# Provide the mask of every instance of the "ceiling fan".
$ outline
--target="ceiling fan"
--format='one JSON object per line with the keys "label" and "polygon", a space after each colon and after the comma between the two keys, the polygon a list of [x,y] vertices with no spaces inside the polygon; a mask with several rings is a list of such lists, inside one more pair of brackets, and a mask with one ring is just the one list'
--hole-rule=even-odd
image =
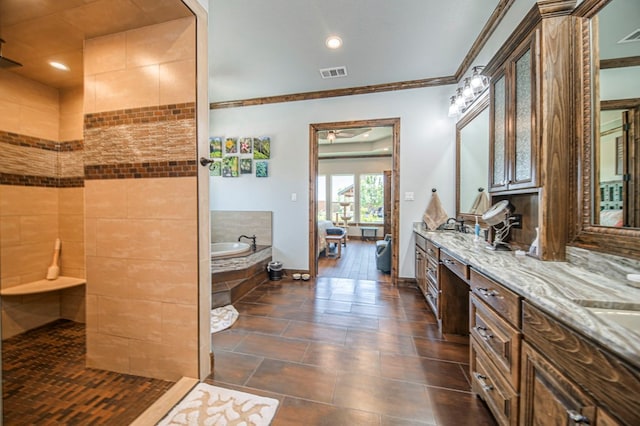
{"label": "ceiling fan", "polygon": [[353,138],[360,135],[373,130],[370,128],[354,128],[352,129],[326,130],[318,131],[318,138],[321,139],[327,140],[331,143],[337,139],[346,139]]}

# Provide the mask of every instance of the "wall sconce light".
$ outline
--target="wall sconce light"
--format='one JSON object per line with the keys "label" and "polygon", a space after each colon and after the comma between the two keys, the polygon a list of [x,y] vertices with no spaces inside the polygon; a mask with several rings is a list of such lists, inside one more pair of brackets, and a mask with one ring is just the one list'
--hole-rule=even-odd
{"label": "wall sconce light", "polygon": [[454,117],[465,112],[468,107],[489,87],[489,79],[480,73],[484,68],[484,66],[474,66],[472,69],[472,76],[464,78],[462,86],[456,89],[456,94],[450,98],[450,102],[448,114],[449,117]]}
{"label": "wall sconce light", "polygon": [[481,72],[484,68],[484,66],[474,66],[472,69],[472,75],[471,79],[470,84],[473,90],[477,92],[483,90],[488,84],[488,78],[482,75]]}
{"label": "wall sconce light", "polygon": [[329,130],[327,136],[327,141],[328,139],[329,143],[333,143],[335,141],[336,137],[335,132],[333,130]]}

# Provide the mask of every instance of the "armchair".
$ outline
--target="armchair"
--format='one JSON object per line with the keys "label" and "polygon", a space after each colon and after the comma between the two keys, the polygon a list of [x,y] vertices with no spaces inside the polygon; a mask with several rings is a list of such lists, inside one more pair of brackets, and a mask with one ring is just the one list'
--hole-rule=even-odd
{"label": "armchair", "polygon": [[391,270],[391,260],[392,240],[391,235],[387,234],[384,240],[376,242],[376,267],[380,270],[385,273],[389,273]]}

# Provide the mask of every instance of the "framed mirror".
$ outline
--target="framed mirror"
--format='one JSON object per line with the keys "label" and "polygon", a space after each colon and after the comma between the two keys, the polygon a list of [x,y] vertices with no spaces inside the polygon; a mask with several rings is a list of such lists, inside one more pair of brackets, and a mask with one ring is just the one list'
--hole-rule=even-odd
{"label": "framed mirror", "polygon": [[588,34],[582,53],[583,100],[581,121],[584,129],[576,155],[576,207],[579,220],[574,232],[573,244],[585,248],[640,259],[640,170],[638,153],[640,144],[640,34],[637,18],[640,14],[640,2],[629,0],[585,0],[576,11],[576,15],[583,17],[583,34]]}
{"label": "framed mirror", "polygon": [[476,102],[456,124],[456,217],[461,218],[470,223],[475,223],[475,217],[479,217],[491,206],[490,197],[488,193],[489,165],[489,98],[488,92],[480,98]]}

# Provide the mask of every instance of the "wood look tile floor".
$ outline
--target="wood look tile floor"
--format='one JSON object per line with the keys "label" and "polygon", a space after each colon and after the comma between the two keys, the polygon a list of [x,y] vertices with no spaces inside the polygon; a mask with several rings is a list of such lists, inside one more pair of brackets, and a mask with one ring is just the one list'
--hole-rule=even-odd
{"label": "wood look tile floor", "polygon": [[276,425],[495,425],[494,421],[484,403],[470,392],[468,338],[439,334],[434,318],[416,287],[401,287],[370,280],[321,277],[307,282],[290,280],[270,281],[258,287],[234,304],[241,316],[231,328],[212,335],[215,362],[214,375],[206,380],[212,384],[279,399],[280,405],[272,424]]}
{"label": "wood look tile floor", "polygon": [[[341,258],[328,257],[321,253],[318,259],[318,276],[325,277],[371,280],[382,282],[391,282],[390,274],[382,272],[376,268],[376,250],[375,241],[363,240],[349,239],[346,246],[341,247]],[[331,253],[335,253],[335,247],[331,246]]]}

